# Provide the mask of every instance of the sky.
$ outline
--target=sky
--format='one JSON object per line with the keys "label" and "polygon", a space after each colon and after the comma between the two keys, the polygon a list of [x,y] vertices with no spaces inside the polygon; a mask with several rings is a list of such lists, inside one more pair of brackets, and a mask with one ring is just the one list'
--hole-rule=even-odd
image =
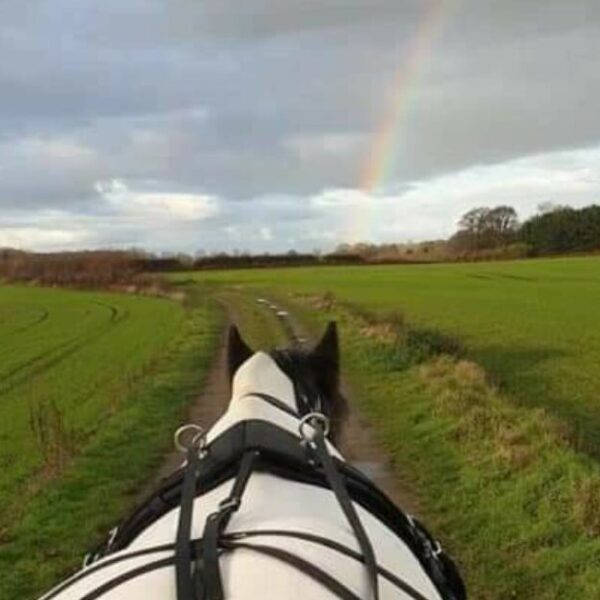
{"label": "sky", "polygon": [[600,13],[597,0],[231,0],[4,0],[0,4],[0,245],[47,252],[85,248],[143,248],[158,252],[329,250],[343,242],[403,242],[451,236],[461,214],[473,206],[513,205],[524,220],[543,202],[581,206],[600,201]]}

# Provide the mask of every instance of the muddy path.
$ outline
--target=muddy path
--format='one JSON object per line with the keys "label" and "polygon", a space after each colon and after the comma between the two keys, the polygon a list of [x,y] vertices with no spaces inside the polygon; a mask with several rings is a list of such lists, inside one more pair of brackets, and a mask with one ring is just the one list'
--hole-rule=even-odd
{"label": "muddy path", "polygon": [[[400,479],[394,471],[390,458],[378,440],[376,433],[352,400],[352,391],[347,382],[342,379],[343,392],[349,403],[349,414],[340,439],[340,450],[347,460],[362,471],[398,505],[408,512],[418,515],[420,511],[415,497],[410,494],[408,485]],[[227,316],[216,355],[210,368],[201,393],[190,407],[186,422],[198,424],[205,428],[210,428],[225,410],[229,399],[230,387],[226,374],[226,334],[229,324],[236,323],[243,333],[244,327],[243,320],[232,305],[222,303]],[[298,319],[286,309],[282,309],[272,302],[261,304],[261,310],[270,311],[276,315],[282,329],[290,342],[308,345],[313,341],[308,331]],[[182,462],[181,454],[173,450],[166,457],[147,491],[151,490],[162,479],[174,471]]]}
{"label": "muddy path", "polygon": [[[403,482],[394,471],[392,462],[389,456],[378,439],[375,431],[353,400],[353,392],[351,387],[343,377],[343,356],[342,359],[342,391],[349,404],[349,414],[343,428],[339,444],[339,449],[347,461],[364,473],[398,505],[411,514],[418,515],[420,511],[416,497],[410,493],[408,482]],[[264,307],[273,311],[277,314],[288,337],[295,343],[308,346],[315,342],[306,328],[287,307],[283,309],[272,303]]]}

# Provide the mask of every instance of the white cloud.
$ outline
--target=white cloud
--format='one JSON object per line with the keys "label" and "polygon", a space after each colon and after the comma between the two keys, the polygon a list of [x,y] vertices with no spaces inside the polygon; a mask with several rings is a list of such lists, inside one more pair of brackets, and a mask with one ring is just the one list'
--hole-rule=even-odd
{"label": "white cloud", "polygon": [[82,229],[75,229],[45,228],[29,226],[27,227],[22,227],[0,228],[0,247],[7,247],[31,250],[38,250],[71,249],[80,248],[89,241],[89,232]]}
{"label": "white cloud", "polygon": [[260,238],[264,241],[271,241],[273,238],[273,236],[270,228],[264,226],[260,228],[259,232]]}
{"label": "white cloud", "polygon": [[193,221],[204,220],[219,214],[219,203],[217,197],[210,195],[175,192],[157,192],[138,190],[131,188],[123,181],[119,179],[112,179],[108,181],[96,182],[95,189],[116,214],[117,218],[120,216],[139,221],[151,221],[158,225],[164,224],[164,221]]}
{"label": "white cloud", "polygon": [[311,195],[267,195],[235,200],[179,190],[177,185],[159,181],[110,179],[99,181],[94,185],[99,198],[93,212],[83,214],[74,209],[36,211],[35,223],[29,210],[13,211],[0,229],[0,244],[42,250],[84,247],[117,247],[140,246],[155,250],[230,250],[241,247],[256,251],[284,251],[296,244],[298,250],[328,249],[343,241],[401,242],[445,237],[454,233],[459,216],[474,206],[513,205],[523,220],[534,212],[539,204],[549,201],[578,207],[600,201],[600,147],[540,154],[486,166],[477,166],[373,193],[353,188],[328,188]]}
{"label": "white cloud", "polygon": [[[329,231],[328,236],[322,235],[325,241],[335,230],[338,241],[405,241],[447,237],[455,231],[457,219],[473,206],[514,205],[523,220],[533,214],[539,204],[549,201],[578,207],[600,201],[600,146],[595,148],[540,154],[487,166],[476,166],[430,179],[413,182],[396,191],[390,188],[382,193],[370,193],[355,189],[326,189],[310,198],[309,203],[321,222],[318,231]],[[309,236],[314,240],[314,232]]]}
{"label": "white cloud", "polygon": [[95,203],[93,212],[80,212],[76,208],[36,210],[35,223],[29,209],[16,207],[9,213],[0,226],[0,246],[44,251],[89,248],[141,246],[157,251],[169,249],[193,251],[203,244],[206,230],[212,230],[210,226],[204,227],[204,223],[218,216],[220,211],[220,200],[212,195],[174,191],[156,191],[165,188],[165,183],[146,181],[133,185],[120,179],[110,179],[96,182],[94,187],[100,201]]}

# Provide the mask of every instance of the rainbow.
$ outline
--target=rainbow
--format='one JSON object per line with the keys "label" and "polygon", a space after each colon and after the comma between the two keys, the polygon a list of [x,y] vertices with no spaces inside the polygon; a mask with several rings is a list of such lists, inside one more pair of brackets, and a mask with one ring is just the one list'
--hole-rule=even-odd
{"label": "rainbow", "polygon": [[359,187],[364,195],[364,205],[355,213],[350,229],[350,237],[352,241],[366,240],[374,225],[373,221],[377,214],[377,195],[382,193],[393,175],[394,169],[398,162],[401,148],[402,129],[410,109],[411,103],[439,36],[452,11],[458,0],[427,0],[414,35],[410,41],[406,56],[394,79],[392,87],[394,91],[390,105],[367,153],[367,159],[360,174]]}

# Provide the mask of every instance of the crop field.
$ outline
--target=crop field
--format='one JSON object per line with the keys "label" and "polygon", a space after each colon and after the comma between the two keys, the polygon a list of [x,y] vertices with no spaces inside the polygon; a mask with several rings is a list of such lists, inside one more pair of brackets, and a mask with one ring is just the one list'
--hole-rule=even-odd
{"label": "crop field", "polygon": [[177,274],[174,278],[185,290],[187,303],[134,296],[0,285],[0,599],[32,598],[78,563],[84,551],[117,521],[149,479],[170,445],[171,432],[200,388],[215,351],[223,322],[213,300],[226,305],[252,344],[283,343],[285,338],[278,319],[255,300],[264,295],[290,311],[307,330],[320,330],[325,320],[336,319],[341,327],[343,372],[352,392],[353,406],[371,421],[422,516],[457,557],[473,597],[488,600],[525,597],[595,599],[600,597],[600,298],[600,259],[584,258],[495,263],[239,270]]}
{"label": "crop field", "polygon": [[[408,266],[269,269],[196,273],[191,278],[207,289],[228,289],[247,302],[246,314],[251,321],[258,295],[269,297],[316,331],[330,318],[340,323],[342,344],[342,371],[352,388],[353,409],[361,411],[376,428],[400,477],[421,508],[419,513],[458,559],[473,597],[488,600],[518,598],[594,600],[600,596],[600,295],[600,259],[582,258],[515,262]],[[190,282],[190,274],[180,274],[177,279]]]}
{"label": "crop field", "polygon": [[40,589],[81,558],[83,552],[121,513],[161,457],[185,405],[201,387],[201,378],[213,354],[218,320],[207,305],[191,309],[171,300],[126,295],[0,285],[0,598],[23,598]]}
{"label": "crop field", "polygon": [[58,469],[61,461],[68,460],[69,447],[77,448],[116,408],[129,379],[145,366],[180,325],[182,314],[176,305],[169,302],[99,294],[77,293],[65,291],[2,287],[0,293],[0,435],[1,442],[0,502],[4,507],[18,484],[27,482],[34,472],[44,467]]}
{"label": "crop field", "polygon": [[468,356],[483,366],[498,385],[517,401],[529,406],[543,407],[567,422],[586,450],[600,457],[600,299],[600,258],[582,258],[493,263],[362,267],[330,267],[269,270],[226,271],[196,275],[203,280],[275,289],[286,293],[321,294],[329,291],[338,299],[380,314],[401,312],[409,322],[439,329],[459,339]]}

